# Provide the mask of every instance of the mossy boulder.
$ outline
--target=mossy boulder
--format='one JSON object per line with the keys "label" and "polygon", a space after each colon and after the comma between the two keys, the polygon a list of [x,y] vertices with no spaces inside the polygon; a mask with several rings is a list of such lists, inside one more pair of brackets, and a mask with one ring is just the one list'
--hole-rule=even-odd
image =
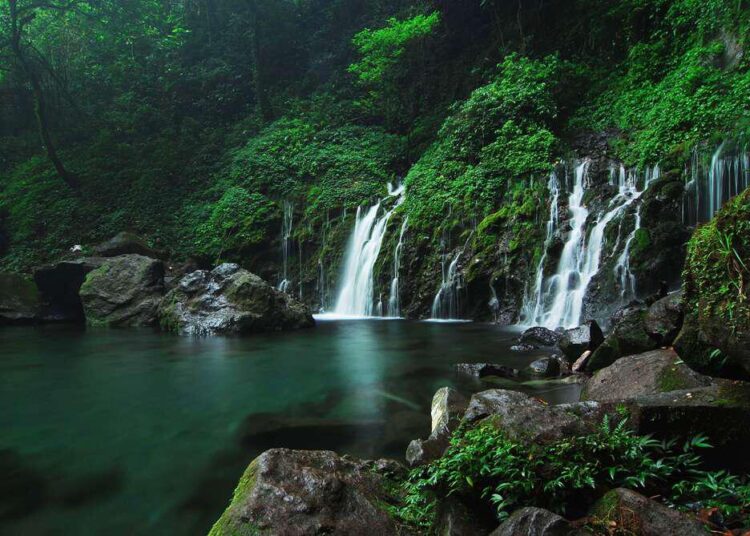
{"label": "mossy boulder", "polygon": [[584,387],[581,396],[582,400],[612,401],[629,399],[640,396],[691,388],[706,387],[712,383],[712,379],[694,371],[682,362],[672,349],[660,349],[641,354],[624,357],[618,360],[611,365],[597,371]]}
{"label": "mossy boulder", "polygon": [[210,271],[201,270],[185,275],[176,287],[165,296],[158,309],[159,324],[165,329],[185,334],[203,335],[218,334],[240,334],[312,327],[314,322],[309,308],[287,294],[276,289],[260,278],[235,264],[226,263],[219,266]]}
{"label": "mossy boulder", "polygon": [[593,353],[586,363],[586,372],[591,373],[608,366],[624,356],[645,352],[656,348],[660,345],[646,333],[645,322],[647,310],[641,307],[633,307],[623,312],[613,330]]}
{"label": "mossy boulder", "polygon": [[0,325],[28,324],[37,321],[40,305],[39,294],[35,283],[29,278],[20,274],[10,273],[0,273]]}
{"label": "mossy boulder", "polygon": [[750,188],[726,204],[713,220],[697,229],[688,246],[688,253],[683,278],[686,309],[702,337],[712,346],[720,350],[728,359],[737,363],[750,374]]}
{"label": "mossy boulder", "polygon": [[636,534],[642,536],[663,536],[669,534],[684,536],[705,536],[707,531],[704,525],[688,514],[682,513],[628,489],[617,488],[604,495],[593,507],[589,516],[589,524],[594,530],[594,534]]}
{"label": "mossy boulder", "polygon": [[119,326],[151,326],[157,323],[157,309],[162,298],[164,290],[164,266],[161,261],[137,254],[129,254],[106,259],[100,266],[87,274],[79,292],[87,323],[94,325]]}
{"label": "mossy boulder", "polygon": [[678,291],[670,294],[656,301],[650,306],[644,319],[644,326],[646,333],[660,345],[665,346],[670,346],[682,328],[684,312],[682,292]]}
{"label": "mossy boulder", "polygon": [[93,252],[96,256],[103,257],[113,257],[130,254],[135,254],[158,259],[165,259],[168,255],[163,251],[150,247],[144,239],[131,232],[124,231],[119,233],[110,239],[93,247]]}
{"label": "mossy boulder", "polygon": [[210,531],[210,536],[235,536],[333,534],[376,534],[384,536],[409,533],[402,530],[386,511],[385,504],[392,501],[388,494],[390,477],[403,476],[403,467],[393,461],[363,461],[338,455],[329,451],[299,451],[284,449],[273,449],[263,453],[251,463],[241,478],[228,507]]}

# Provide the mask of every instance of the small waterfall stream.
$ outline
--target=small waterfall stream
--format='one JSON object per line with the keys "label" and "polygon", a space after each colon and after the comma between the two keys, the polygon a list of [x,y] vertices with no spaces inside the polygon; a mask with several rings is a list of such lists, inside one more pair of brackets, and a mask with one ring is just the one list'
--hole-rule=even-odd
{"label": "small waterfall stream", "polygon": [[460,295],[463,285],[463,279],[461,274],[458,269],[458,264],[461,258],[464,254],[473,235],[472,230],[463,247],[458,251],[449,264],[447,264],[448,254],[443,254],[441,258],[441,268],[442,280],[441,285],[433,300],[430,320],[460,320]]}
{"label": "small waterfall stream", "polygon": [[283,210],[281,237],[282,265],[282,273],[277,287],[281,292],[289,292],[291,283],[288,278],[288,267],[289,261],[292,251],[293,211],[293,205],[289,200],[284,200],[282,204],[282,212]]}
{"label": "small waterfall stream", "polygon": [[382,315],[382,299],[376,305],[374,301],[374,290],[373,271],[381,249],[388,221],[395,210],[403,201],[404,187],[400,186],[394,189],[389,184],[389,198],[398,198],[393,206],[381,214],[382,200],[365,211],[360,206],[357,211],[355,225],[345,253],[341,283],[336,304],[333,312],[337,315],[358,317],[376,316],[379,308]]}
{"label": "small waterfall stream", "polygon": [[390,293],[388,307],[388,316],[390,317],[397,318],[401,316],[400,305],[399,277],[401,252],[403,248],[403,239],[408,223],[408,217],[405,218],[401,228],[397,245],[394,251],[393,272],[393,276],[390,289]]}

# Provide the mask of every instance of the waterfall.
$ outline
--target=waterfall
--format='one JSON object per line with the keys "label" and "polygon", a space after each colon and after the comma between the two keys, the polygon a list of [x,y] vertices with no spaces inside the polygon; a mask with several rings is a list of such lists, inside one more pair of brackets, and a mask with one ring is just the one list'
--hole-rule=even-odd
{"label": "waterfall", "polygon": [[683,210],[683,219],[686,223],[693,224],[710,221],[726,202],[750,186],[750,152],[745,148],[733,147],[730,143],[725,141],[720,144],[712,155],[708,164],[700,157],[698,149],[694,149],[690,172],[691,179],[686,185],[686,193]]}
{"label": "waterfall", "polygon": [[463,286],[463,279],[458,269],[458,262],[463,255],[473,235],[473,231],[471,232],[462,249],[460,249],[450,263],[446,266],[448,257],[445,253],[441,257],[441,270],[442,280],[441,285],[434,298],[431,311],[431,320],[458,320],[460,311],[460,292]]}
{"label": "waterfall", "polygon": [[389,301],[388,306],[388,316],[396,318],[401,316],[400,307],[399,282],[400,260],[401,254],[403,247],[403,240],[405,232],[407,228],[408,221],[408,217],[405,218],[401,228],[397,245],[394,251],[393,272],[393,276],[391,284]]}
{"label": "waterfall", "polygon": [[334,311],[336,315],[353,316],[373,316],[379,307],[382,314],[382,301],[376,306],[374,302],[374,284],[373,277],[374,267],[381,249],[388,221],[396,208],[403,202],[404,187],[400,186],[394,189],[389,185],[389,198],[397,197],[397,201],[391,209],[381,213],[382,200],[364,212],[359,206],[356,215],[355,225],[344,256],[344,268],[342,274],[342,282]]}
{"label": "waterfall", "polygon": [[[545,292],[544,291],[544,269],[548,255],[547,251],[557,229],[559,221],[559,210],[558,205],[559,199],[560,185],[556,172],[552,171],[548,181],[547,187],[550,194],[550,206],[548,219],[546,223],[546,234],[543,249],[543,253],[537,266],[536,273],[536,278],[532,287],[534,295],[533,300],[528,297],[524,300],[524,306],[522,312],[522,320],[538,318],[543,313]],[[493,299],[499,305],[495,291],[491,284]]]}
{"label": "waterfall", "polygon": [[282,204],[283,217],[282,220],[281,241],[282,259],[282,273],[277,288],[283,292],[288,292],[291,283],[288,278],[288,265],[292,247],[293,213],[293,205],[289,200],[284,200]]}

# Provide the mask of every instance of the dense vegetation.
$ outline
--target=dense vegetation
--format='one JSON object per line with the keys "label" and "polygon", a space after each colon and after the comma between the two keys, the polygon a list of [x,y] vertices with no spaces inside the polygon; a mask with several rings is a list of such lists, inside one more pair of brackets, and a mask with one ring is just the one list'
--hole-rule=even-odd
{"label": "dense vegetation", "polygon": [[0,6],[0,249],[5,267],[22,270],[65,253],[74,244],[91,244],[127,228],[174,253],[175,260],[192,256],[207,264],[222,259],[240,260],[267,276],[277,263],[282,199],[293,202],[302,284],[314,284],[323,252],[338,251],[346,233],[335,230],[340,221],[349,227],[355,207],[385,194],[385,182],[405,181],[409,195],[400,212],[408,215],[415,248],[425,252],[421,275],[440,273],[435,255],[470,238],[481,261],[473,269],[488,274],[526,272],[540,254],[539,217],[543,211],[546,176],[557,160],[573,149],[586,150],[585,136],[604,133],[613,153],[631,165],[653,164],[668,154],[686,155],[695,145],[748,131],[750,60],[745,52],[750,21],[746,0],[519,1],[438,1],[203,0],[190,3],[6,0]]}

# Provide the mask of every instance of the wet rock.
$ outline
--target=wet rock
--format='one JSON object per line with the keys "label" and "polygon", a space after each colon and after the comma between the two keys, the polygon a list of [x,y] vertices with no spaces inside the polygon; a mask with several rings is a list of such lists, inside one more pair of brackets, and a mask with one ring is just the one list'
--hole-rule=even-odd
{"label": "wet rock", "polygon": [[615,326],[612,332],[598,348],[592,354],[586,365],[586,371],[590,373],[610,365],[621,357],[645,352],[656,348],[660,345],[651,338],[645,330],[644,320],[647,313],[646,308],[636,307],[625,312],[621,319]]}
{"label": "wet rock", "polygon": [[593,319],[576,328],[568,329],[564,331],[558,343],[560,348],[563,353],[571,362],[579,358],[584,351],[589,350],[594,351],[604,341],[604,337],[600,327]]}
{"label": "wet rock", "polygon": [[536,344],[542,346],[555,346],[559,341],[563,334],[540,326],[536,326],[525,330],[519,339],[519,342],[523,344]]}
{"label": "wet rock", "polygon": [[87,323],[94,325],[123,326],[151,326],[157,323],[157,311],[164,289],[164,267],[162,261],[136,254],[128,254],[107,259],[97,268],[88,273],[80,289],[79,293]]}
{"label": "wet rock", "polygon": [[23,275],[11,273],[0,273],[0,325],[8,325],[31,324],[37,320],[40,308],[40,300],[37,288],[33,281]]}
{"label": "wet rock", "polygon": [[527,352],[532,351],[536,349],[536,346],[532,344],[527,344],[523,343],[525,344],[520,344],[514,345],[510,347],[510,350],[516,352]]}
{"label": "wet rock", "polygon": [[385,484],[389,475],[400,473],[403,469],[394,462],[385,461],[369,462],[339,456],[331,451],[296,451],[285,449],[274,449],[265,452],[253,461],[242,476],[229,506],[211,530],[211,536],[223,536],[264,533],[290,536],[316,534],[367,534],[394,535],[399,533],[399,527],[381,506],[389,501]]}
{"label": "wet rock", "polygon": [[551,357],[547,357],[536,360],[527,367],[527,371],[529,374],[534,376],[551,377],[559,376],[561,372],[561,368],[560,361]]}
{"label": "wet rock", "polygon": [[750,372],[743,367],[740,361],[724,354],[709,342],[708,337],[703,333],[697,320],[694,315],[688,314],[685,318],[681,329],[673,344],[675,350],[683,361],[693,369],[706,375],[750,381]]}
{"label": "wet rock", "polygon": [[670,346],[678,334],[682,326],[684,312],[681,292],[675,292],[657,301],[650,306],[644,319],[644,326],[645,332],[661,346]]}
{"label": "wet rock", "polygon": [[184,276],[176,287],[168,293],[162,301],[158,311],[159,322],[163,328],[185,334],[204,335],[233,333],[238,334],[303,328],[314,326],[314,321],[308,308],[289,295],[279,291],[255,275],[234,264],[223,264],[210,271],[200,270]]}
{"label": "wet rock", "polygon": [[463,421],[469,424],[488,419],[511,439],[523,440],[531,443],[554,440],[569,435],[578,435],[592,430],[600,420],[597,413],[598,407],[597,403],[582,404],[566,404],[551,406],[537,399],[516,391],[493,389],[474,394],[464,416]]}
{"label": "wet rock", "polygon": [[40,315],[44,321],[79,322],[84,321],[84,313],[79,291],[88,273],[102,265],[106,259],[99,257],[86,257],[73,260],[67,260],[35,268],[33,274],[35,282],[39,290],[43,305]]}
{"label": "wet rock", "polygon": [[446,386],[437,391],[433,397],[431,408],[431,434],[426,440],[418,439],[412,441],[407,448],[406,459],[410,466],[414,466],[429,462],[440,457],[448,446],[452,432],[457,428],[468,405],[468,399],[457,391]]}
{"label": "wet rock", "polygon": [[678,355],[672,349],[663,349],[621,358],[611,365],[597,371],[586,384],[581,394],[581,400],[614,401],[678,390],[705,387],[712,383],[711,379],[692,370],[680,360]]}
{"label": "wet rock", "polygon": [[490,536],[570,536],[581,534],[585,534],[572,528],[566,520],[557,514],[541,508],[527,507],[516,511],[499,527],[490,534]]}
{"label": "wet rock", "polygon": [[591,350],[587,350],[577,359],[575,361],[571,367],[572,372],[575,373],[583,372],[589,359],[592,354]]}
{"label": "wet rock", "polygon": [[104,257],[114,257],[122,255],[135,254],[156,259],[164,260],[168,257],[165,252],[151,248],[144,239],[131,232],[124,231],[119,233],[110,239],[93,247],[92,250],[95,256]]}
{"label": "wet rock", "polygon": [[623,534],[637,534],[643,536],[662,536],[669,534],[684,536],[705,536],[706,530],[702,524],[688,514],[682,513],[628,489],[617,488],[604,495],[594,506],[589,517],[595,526],[607,527],[616,526]]}
{"label": "wet rock", "polygon": [[460,373],[472,376],[478,378],[482,378],[488,376],[495,376],[512,379],[518,377],[519,373],[517,369],[503,365],[484,363],[463,363],[455,365],[455,370]]}
{"label": "wet rock", "polygon": [[491,510],[475,503],[470,505],[466,504],[456,496],[449,496],[439,502],[437,509],[434,534],[441,536],[472,536],[488,534],[497,523]]}

